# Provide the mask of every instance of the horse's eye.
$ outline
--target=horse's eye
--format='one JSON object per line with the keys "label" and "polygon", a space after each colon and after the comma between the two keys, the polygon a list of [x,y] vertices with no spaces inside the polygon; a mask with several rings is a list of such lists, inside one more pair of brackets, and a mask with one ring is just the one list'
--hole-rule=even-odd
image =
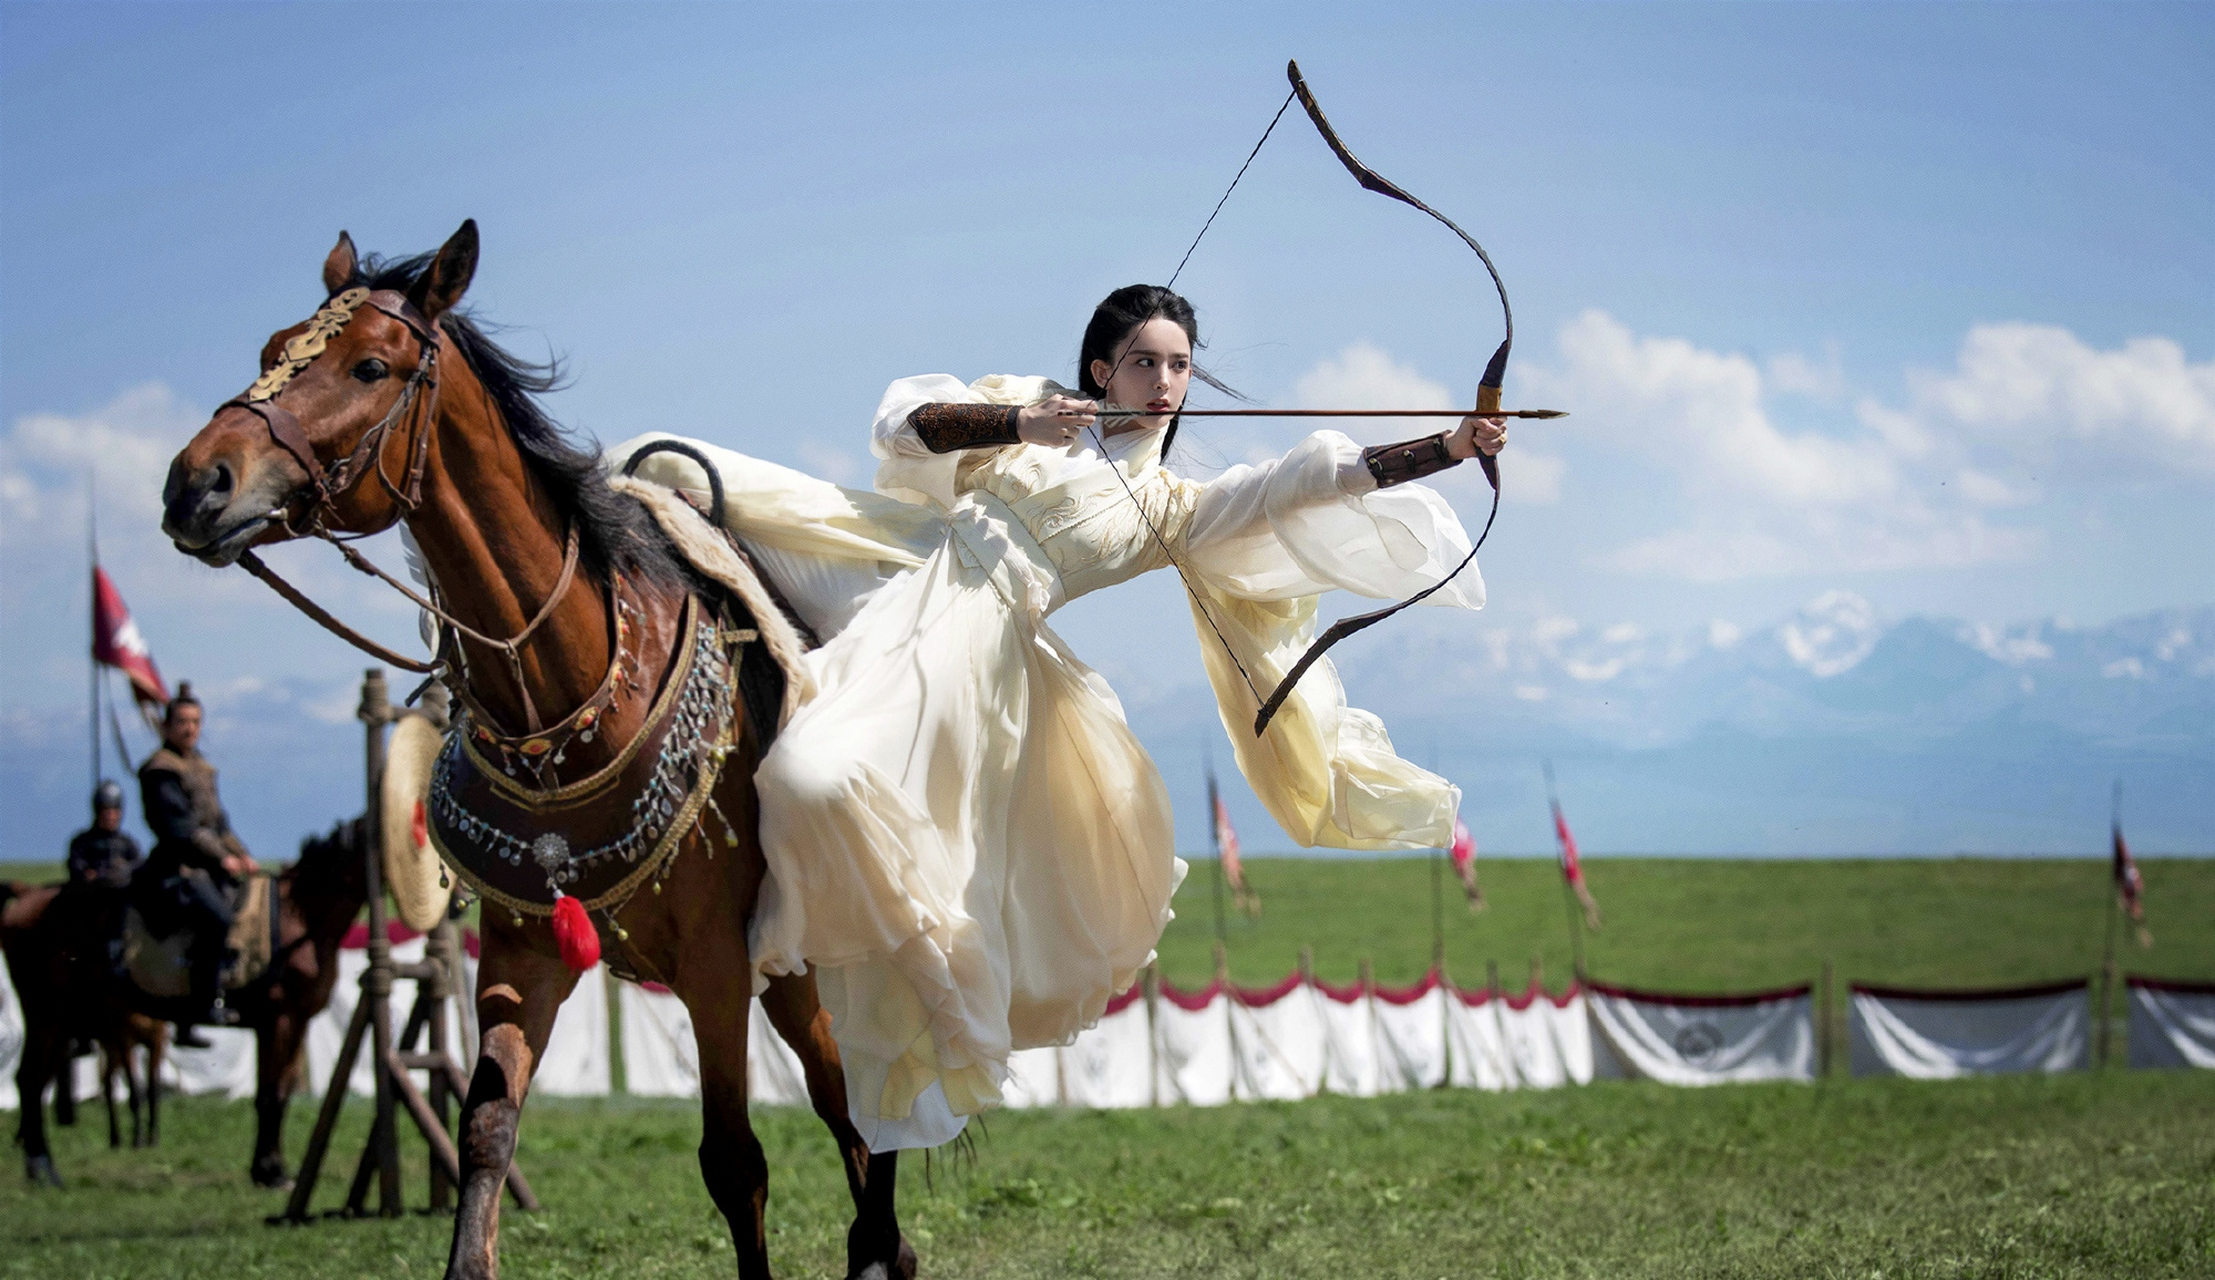
{"label": "horse's eye", "polygon": [[361,360],[351,371],[353,377],[362,382],[369,383],[384,379],[389,373],[388,367],[383,361],[373,358]]}

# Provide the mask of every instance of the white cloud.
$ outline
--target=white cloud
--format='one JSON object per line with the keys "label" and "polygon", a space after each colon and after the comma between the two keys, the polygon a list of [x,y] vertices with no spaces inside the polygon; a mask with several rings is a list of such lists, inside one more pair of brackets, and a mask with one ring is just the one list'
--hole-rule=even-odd
{"label": "white cloud", "polygon": [[1836,343],[1826,350],[1824,361],[1819,364],[1798,353],[1785,353],[1772,357],[1767,363],[1766,371],[1769,382],[1779,392],[1800,395],[1824,403],[1833,403],[1842,397],[1845,387],[1844,372]]}
{"label": "white cloud", "polygon": [[1743,638],[1743,628],[1733,622],[1722,619],[1714,619],[1708,625],[1708,641],[1711,647],[1718,649],[1729,649],[1735,647]]}
{"label": "white cloud", "polygon": [[1780,392],[1843,401],[1837,356],[1821,367],[1800,356],[1777,357],[1765,369],[1748,356],[1706,350],[1685,339],[1642,336],[1600,311],[1588,311],[1565,326],[1559,338],[1560,366],[1526,371],[1527,391],[1575,409],[1575,428],[1604,425],[1611,447],[1645,452],[1663,489],[1684,503],[1689,513],[1676,528],[1663,528],[1597,555],[1596,564],[1622,573],[1710,582],[1859,571],[1964,567],[2025,558],[2043,545],[2041,529],[1995,521],[1992,512],[2036,503],[2041,491],[1994,468],[1969,467],[1959,428],[1930,421],[1927,413],[1864,401],[1837,432],[1787,428],[1771,410]]}
{"label": "white cloud", "polygon": [[[1425,376],[1372,343],[1357,342],[1318,363],[1294,382],[1293,392],[1298,408],[1365,408],[1439,410],[1463,408],[1446,385]],[[1501,458],[1501,502],[1525,505],[1549,505],[1559,501],[1566,463],[1559,455],[1526,450],[1516,437],[1528,424],[1510,422],[1510,445]],[[1362,444],[1392,443],[1451,428],[1452,420],[1349,418],[1331,423]],[[1464,507],[1489,503],[1489,488],[1478,467],[1460,467],[1425,481]],[[1277,456],[1282,451],[1259,447],[1249,451],[1247,461],[1258,462]]]}
{"label": "white cloud", "polygon": [[127,390],[102,407],[77,417],[41,412],[20,418],[0,440],[0,510],[6,519],[5,541],[18,547],[49,541],[79,543],[83,536],[84,495],[87,477],[96,479],[103,509],[159,513],[162,486],[173,454],[207,418],[205,413],[185,404],[163,383],[147,383]]}
{"label": "white cloud", "polygon": [[1954,479],[1965,498],[1976,505],[1989,508],[2026,507],[2040,500],[2043,491],[2035,484],[2016,485],[1973,468],[1962,468]]}
{"label": "white cloud", "polygon": [[[1333,357],[1326,358],[1296,381],[1293,392],[1300,408],[1362,408],[1442,410],[1459,407],[1445,384],[1425,378],[1414,367],[1397,362],[1387,352],[1367,342],[1356,342]],[[1410,429],[1407,420],[1356,418],[1346,420],[1345,433],[1365,443],[1386,443],[1426,433]]]}
{"label": "white cloud", "polygon": [[2103,666],[2101,670],[2102,675],[2107,678],[2128,678],[2142,680],[2148,678],[2143,662],[2138,657],[2132,656],[2113,661]]}
{"label": "white cloud", "polygon": [[2009,322],[1977,326],[1964,338],[1953,373],[1918,380],[1914,411],[1925,420],[1952,425],[2018,456],[2042,459],[2064,444],[2081,444],[2112,461],[2115,454],[2139,465],[2215,475],[2215,361],[2192,364],[2176,341],[2159,337],[2133,338],[2115,350],[2095,350],[2064,328]]}

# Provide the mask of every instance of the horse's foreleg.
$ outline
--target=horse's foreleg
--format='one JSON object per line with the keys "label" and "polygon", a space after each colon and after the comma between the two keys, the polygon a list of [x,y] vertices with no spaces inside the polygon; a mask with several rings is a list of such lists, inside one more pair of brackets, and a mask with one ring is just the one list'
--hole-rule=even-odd
{"label": "horse's foreleg", "polygon": [[45,1088],[54,1076],[57,1060],[63,1069],[67,1069],[66,1044],[48,1019],[34,1020],[26,1015],[27,1032],[16,1075],[19,1103],[18,1144],[23,1148],[26,1177],[33,1183],[59,1187],[63,1184],[52,1162],[45,1124],[44,1103]]}
{"label": "horse's foreleg", "polygon": [[249,1175],[256,1186],[281,1190],[292,1185],[282,1148],[283,1123],[295,1075],[292,1067],[297,1057],[303,1029],[298,1018],[288,1012],[279,1012],[257,1032],[256,1142]]}
{"label": "horse's foreleg", "polygon": [[812,974],[773,977],[762,997],[764,1009],[774,1027],[801,1060],[812,1105],[839,1145],[857,1215],[849,1229],[849,1274],[861,1277],[871,1265],[882,1266],[890,1276],[913,1277],[917,1264],[916,1254],[899,1230],[896,1212],[896,1153],[872,1154],[851,1122],[848,1111],[845,1081],[828,1011],[821,1008]]}
{"label": "horse's foreleg", "polygon": [[114,1077],[120,1068],[125,1077],[128,1096],[133,1108],[135,1122],[136,1100],[135,1082],[130,1078],[127,1043],[120,1035],[101,1038],[98,1047],[98,1056],[101,1097],[107,1113],[110,1149],[120,1149],[122,1144],[118,1113],[113,1088]]}
{"label": "horse's foreleg", "polygon": [[147,1122],[145,1146],[150,1148],[158,1145],[160,1100],[162,1092],[161,1075],[169,1039],[169,1027],[167,1023],[154,1023],[146,1041],[145,1091],[147,1102]]}
{"label": "horse's foreleg", "polygon": [[718,937],[694,940],[694,949],[681,953],[676,989],[691,1014],[700,1069],[703,1123],[699,1160],[705,1185],[729,1225],[741,1278],[769,1277],[766,1245],[767,1164],[747,1112],[747,1063],[751,969],[741,929],[730,929]]}
{"label": "horse's foreleg", "polygon": [[480,1051],[461,1114],[460,1172],[461,1194],[447,1272],[449,1280],[498,1276],[497,1238],[500,1197],[514,1153],[522,1107],[538,1058],[544,1051],[557,1011],[579,977],[558,958],[525,949],[522,928],[488,918],[483,934],[484,948],[478,973],[477,1000]]}

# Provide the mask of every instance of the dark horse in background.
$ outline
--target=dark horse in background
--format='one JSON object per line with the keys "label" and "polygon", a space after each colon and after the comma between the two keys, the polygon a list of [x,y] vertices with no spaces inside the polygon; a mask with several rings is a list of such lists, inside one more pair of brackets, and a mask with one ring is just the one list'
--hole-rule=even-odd
{"label": "dark horse in background", "polygon": [[[178,1013],[164,1001],[146,996],[116,971],[109,944],[121,936],[124,898],[120,892],[84,888],[0,886],[0,942],[24,1013],[25,1041],[16,1079],[20,1106],[18,1137],[32,1181],[62,1185],[53,1165],[40,1103],[46,1087],[69,1065],[68,1050],[73,1038],[129,1044],[123,1034],[133,1016],[164,1018]],[[248,986],[227,994],[227,1002],[257,1037],[257,1132],[250,1172],[257,1186],[278,1187],[289,1181],[281,1148],[285,1108],[300,1079],[299,1059],[307,1024],[327,1003],[337,976],[337,953],[343,936],[366,901],[361,822],[349,819],[327,835],[303,841],[299,860],[276,876],[277,947],[268,969]],[[158,1086],[149,1055],[150,1130],[158,1132]]]}
{"label": "dark horse in background", "polygon": [[[677,666],[687,611],[746,613],[682,562],[647,510],[608,485],[597,453],[572,445],[532,398],[555,385],[553,370],[516,361],[456,309],[477,268],[478,232],[469,221],[436,253],[394,262],[360,259],[344,234],[323,264],[324,310],[268,340],[256,389],[222,407],[172,464],[163,527],[181,550],[215,566],[237,563],[251,547],[305,535],[370,534],[404,522],[421,548],[443,623],[446,675],[476,726],[516,742],[592,710],[597,730],[567,737],[560,781],[621,767],[627,746],[656,730],[659,693]],[[767,869],[758,844],[753,772],[774,731],[783,675],[757,645],[740,648],[734,682],[747,697],[711,796],[724,820],[715,835],[688,825],[659,887],[598,908],[588,927],[618,969],[667,983],[689,1008],[698,1045],[704,1125],[698,1158],[708,1192],[728,1220],[742,1277],[766,1276],[767,1164],[746,1112],[746,1059],[752,975],[746,929]],[[516,897],[512,906],[485,905],[476,995],[481,1047],[460,1120],[461,1197],[447,1275],[496,1276],[498,1204],[530,1082],[561,1003],[577,981],[546,918],[554,907]],[[773,979],[762,999],[771,1023],[802,1059],[812,1102],[838,1143],[857,1213],[847,1239],[851,1276],[912,1276],[915,1262],[895,1218],[896,1153],[871,1154],[847,1116],[842,1066],[810,974]],[[590,799],[532,846],[614,820],[641,792],[620,787]],[[507,871],[464,863],[474,879]]]}

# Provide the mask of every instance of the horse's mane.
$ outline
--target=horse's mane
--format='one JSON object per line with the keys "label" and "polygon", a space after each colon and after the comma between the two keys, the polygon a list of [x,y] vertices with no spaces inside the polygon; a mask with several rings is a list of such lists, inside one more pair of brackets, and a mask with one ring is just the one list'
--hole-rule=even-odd
{"label": "horse's mane", "polygon": [[[615,492],[606,482],[596,441],[577,442],[541,408],[535,397],[563,386],[563,372],[557,357],[533,363],[496,345],[475,315],[457,308],[444,314],[438,321],[491,397],[526,462],[564,518],[579,529],[581,566],[603,584],[611,572],[620,572],[636,581],[676,587],[689,583],[689,576],[651,516],[637,503]],[[435,259],[435,251],[394,259],[365,256],[348,286],[409,292]]]}

